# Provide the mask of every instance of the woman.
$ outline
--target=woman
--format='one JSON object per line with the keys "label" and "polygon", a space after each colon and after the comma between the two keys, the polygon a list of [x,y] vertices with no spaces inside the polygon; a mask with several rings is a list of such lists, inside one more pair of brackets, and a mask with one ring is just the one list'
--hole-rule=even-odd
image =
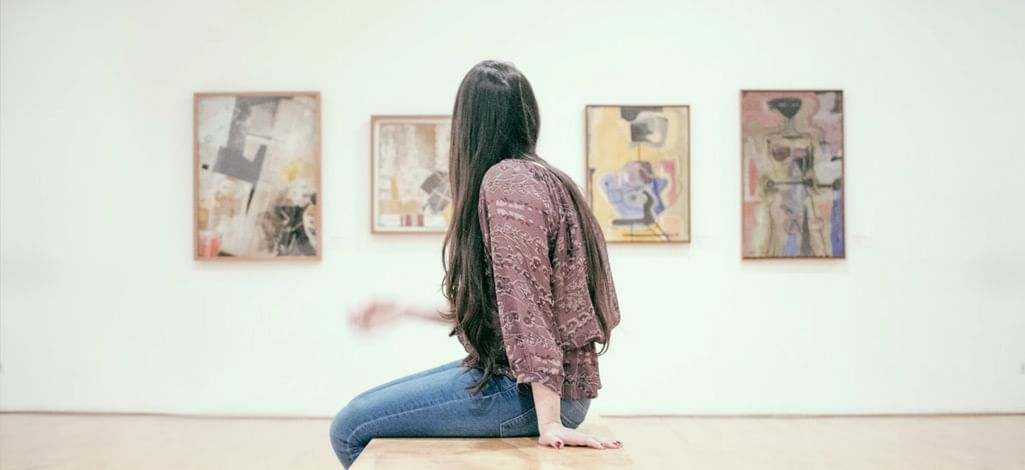
{"label": "woman", "polygon": [[442,248],[445,268],[443,291],[449,303],[445,313],[374,302],[352,316],[356,324],[365,327],[405,315],[436,319],[449,324],[469,355],[463,359],[379,386],[354,398],[334,419],[331,429],[332,446],[347,469],[373,437],[490,437],[539,436],[539,444],[553,447],[574,446],[620,449],[620,441],[596,437],[577,430],[600,386],[596,342],[607,348],[610,332],[619,322],[619,309],[600,228],[572,179],[534,154],[539,125],[538,107],[530,84],[514,66],[488,60],[473,67],[463,80],[454,106],[449,171],[454,213]]}

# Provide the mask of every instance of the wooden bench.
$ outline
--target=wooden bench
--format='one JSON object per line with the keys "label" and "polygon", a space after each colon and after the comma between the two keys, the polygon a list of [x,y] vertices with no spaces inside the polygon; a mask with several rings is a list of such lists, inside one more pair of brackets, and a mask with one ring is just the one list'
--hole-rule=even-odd
{"label": "wooden bench", "polygon": [[[553,470],[572,469],[613,469],[636,468],[626,449],[604,450],[579,447],[567,447],[560,449],[540,446],[535,437],[520,438],[374,438],[349,470],[422,470],[442,469],[446,470],[535,469]],[[600,418],[586,423],[579,429],[600,435],[608,434],[608,428],[600,423]]]}

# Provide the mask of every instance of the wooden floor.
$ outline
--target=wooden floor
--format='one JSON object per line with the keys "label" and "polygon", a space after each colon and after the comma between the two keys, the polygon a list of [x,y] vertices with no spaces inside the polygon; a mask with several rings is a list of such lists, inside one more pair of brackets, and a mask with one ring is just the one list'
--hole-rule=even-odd
{"label": "wooden floor", "polygon": [[[542,469],[584,468],[723,469],[872,469],[929,469],[1025,469],[1025,416],[997,417],[804,418],[590,418],[584,427],[599,433],[610,433],[624,442],[623,450],[555,449],[539,447],[533,439],[439,440],[376,439],[354,466],[355,470],[458,468],[463,469],[519,468]],[[151,469],[339,469],[327,437],[328,419],[229,419],[139,416],[0,414],[0,469]]]}

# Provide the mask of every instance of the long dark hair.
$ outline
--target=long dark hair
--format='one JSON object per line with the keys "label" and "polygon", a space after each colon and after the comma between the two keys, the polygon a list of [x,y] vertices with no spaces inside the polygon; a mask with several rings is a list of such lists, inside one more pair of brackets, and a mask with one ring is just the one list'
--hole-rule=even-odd
{"label": "long dark hair", "polygon": [[587,281],[594,310],[604,338],[602,353],[608,348],[610,333],[609,319],[615,307],[610,299],[611,279],[605,254],[602,232],[579,188],[567,175],[551,166],[535,154],[540,120],[537,103],[531,86],[525,77],[511,64],[485,60],[474,66],[463,79],[454,105],[450,144],[449,172],[453,209],[451,222],[445,237],[442,253],[445,271],[442,289],[452,309],[445,315],[460,327],[474,350],[471,354],[473,365],[483,370],[483,376],[469,387],[474,393],[479,392],[495,372],[501,354],[497,320],[492,314],[494,305],[489,302],[493,288],[486,271],[487,262],[478,215],[479,190],[485,173],[495,164],[504,159],[522,159],[541,164],[553,172],[567,189],[579,219],[587,257]]}

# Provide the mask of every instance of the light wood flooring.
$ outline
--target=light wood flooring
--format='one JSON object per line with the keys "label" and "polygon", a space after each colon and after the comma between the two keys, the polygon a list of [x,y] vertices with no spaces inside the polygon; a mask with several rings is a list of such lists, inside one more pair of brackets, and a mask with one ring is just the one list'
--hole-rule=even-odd
{"label": "light wood flooring", "polygon": [[[535,439],[381,439],[373,441],[352,469],[358,470],[471,469],[568,469],[633,468],[714,470],[718,469],[793,470],[799,469],[934,470],[957,469],[1025,469],[1025,416],[982,416],[968,417],[739,418],[627,417],[590,417],[583,427],[596,433],[613,435],[625,443],[622,450],[566,448],[559,450],[537,446]],[[83,469],[177,469],[339,469],[327,438],[329,419],[238,419],[158,416],[51,414],[7,414],[0,414],[0,470]]]}

